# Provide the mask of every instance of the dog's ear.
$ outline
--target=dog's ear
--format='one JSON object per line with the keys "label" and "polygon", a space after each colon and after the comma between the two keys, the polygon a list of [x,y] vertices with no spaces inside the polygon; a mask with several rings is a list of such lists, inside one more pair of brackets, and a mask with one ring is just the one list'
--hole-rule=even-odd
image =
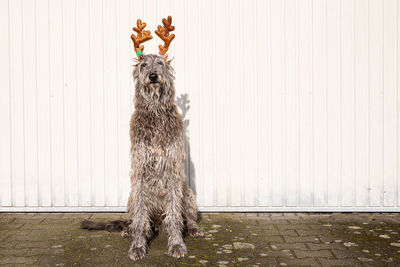
{"label": "dog's ear", "polygon": [[141,60],[134,58],[132,59],[134,60],[138,63],[134,64],[135,67],[139,66],[139,65],[141,61]]}
{"label": "dog's ear", "polygon": [[134,68],[132,73],[134,80],[139,80],[140,70],[139,64],[140,63],[136,64]]}
{"label": "dog's ear", "polygon": [[169,60],[168,61],[168,56],[166,56],[165,55],[164,60],[167,64],[170,64],[174,58],[172,58]]}

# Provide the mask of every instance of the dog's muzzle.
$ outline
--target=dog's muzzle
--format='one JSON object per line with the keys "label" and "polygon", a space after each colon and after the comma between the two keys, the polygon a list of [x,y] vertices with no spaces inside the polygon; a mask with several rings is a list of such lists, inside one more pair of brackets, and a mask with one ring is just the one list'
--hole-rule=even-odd
{"label": "dog's muzzle", "polygon": [[155,73],[151,73],[149,76],[150,82],[153,83],[157,83],[158,81],[158,75]]}

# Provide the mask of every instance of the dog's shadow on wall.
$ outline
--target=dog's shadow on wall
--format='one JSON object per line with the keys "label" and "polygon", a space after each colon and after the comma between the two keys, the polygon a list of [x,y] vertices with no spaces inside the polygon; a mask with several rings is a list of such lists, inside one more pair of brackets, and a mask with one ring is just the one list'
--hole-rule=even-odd
{"label": "dog's shadow on wall", "polygon": [[189,125],[189,120],[186,116],[189,109],[190,108],[188,94],[182,94],[176,99],[176,103],[180,110],[181,110],[181,114],[183,119],[184,135],[185,156],[185,172],[186,180],[189,186],[192,190],[195,195],[197,194],[196,189],[196,181],[195,168],[190,156],[190,146],[189,129],[188,131]]}

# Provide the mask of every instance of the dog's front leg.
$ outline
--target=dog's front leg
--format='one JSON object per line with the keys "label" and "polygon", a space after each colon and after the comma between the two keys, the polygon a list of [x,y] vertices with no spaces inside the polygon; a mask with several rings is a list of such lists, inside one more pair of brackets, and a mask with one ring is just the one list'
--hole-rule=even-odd
{"label": "dog's front leg", "polygon": [[197,206],[196,199],[192,191],[188,186],[186,183],[182,183],[183,185],[184,206],[183,213],[184,219],[186,220],[186,224],[189,235],[193,237],[202,237],[204,234],[203,230],[199,227],[197,223],[198,215],[198,210]]}
{"label": "dog's front leg", "polygon": [[173,257],[176,258],[184,257],[187,253],[187,249],[182,236],[183,225],[182,208],[182,198],[183,194],[181,186],[177,183],[168,187],[172,189],[169,191],[167,197],[167,205],[166,209],[165,218],[163,222],[163,225],[167,232],[169,237],[168,240],[168,245],[169,247],[168,254]]}
{"label": "dog's front leg", "polygon": [[146,198],[146,193],[143,189],[142,181],[138,181],[131,192],[128,203],[128,213],[129,217],[132,221],[129,227],[129,232],[133,239],[133,241],[128,253],[129,257],[133,260],[141,259],[145,257],[147,246],[147,238],[150,234],[150,221],[148,208]]}

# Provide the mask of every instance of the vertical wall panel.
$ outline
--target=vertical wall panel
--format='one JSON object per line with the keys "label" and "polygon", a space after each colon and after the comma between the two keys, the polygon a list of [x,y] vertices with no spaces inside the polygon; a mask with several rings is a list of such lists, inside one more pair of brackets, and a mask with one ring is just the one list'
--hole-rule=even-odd
{"label": "vertical wall panel", "polygon": [[243,37],[239,39],[243,48],[241,51],[247,51],[241,54],[242,58],[242,67],[243,91],[242,95],[243,107],[243,127],[244,133],[241,141],[244,145],[243,150],[243,192],[244,196],[243,203],[244,206],[256,206],[258,202],[257,187],[258,178],[257,167],[257,161],[253,158],[257,153],[257,130],[256,126],[257,120],[257,98],[258,94],[257,77],[257,73],[256,69],[258,65],[256,54],[256,19],[254,15],[256,8],[256,0],[250,1],[242,8],[243,30]]}
{"label": "vertical wall panel", "polygon": [[313,91],[313,147],[314,163],[313,168],[314,180],[313,184],[314,190],[314,206],[325,206],[328,202],[327,192],[328,186],[327,159],[328,155],[327,150],[327,81],[326,77],[327,71],[327,60],[326,56],[327,46],[327,34],[326,30],[327,24],[327,0],[323,1],[313,1],[312,13],[313,21],[313,58],[313,74],[312,81],[314,90]]}
{"label": "vertical wall panel", "polygon": [[3,39],[3,40],[0,44],[0,57],[3,59],[0,64],[0,79],[2,87],[0,91],[0,125],[3,125],[0,129],[0,206],[11,206],[12,202],[11,163],[11,142],[10,101],[10,49],[9,14],[9,2],[5,0],[0,2],[0,33]]}
{"label": "vertical wall panel", "polygon": [[312,131],[313,127],[312,114],[312,95],[313,91],[312,78],[313,74],[312,55],[312,2],[310,1],[299,1],[298,13],[299,47],[299,58],[298,89],[298,95],[300,104],[299,109],[299,177],[301,182],[299,185],[299,205],[308,206],[313,206],[313,170],[312,166],[313,162],[312,139]]}
{"label": "vertical wall panel", "polygon": [[90,206],[91,204],[92,186],[91,188],[92,175],[91,162],[92,158],[91,121],[91,111],[92,101],[91,97],[90,68],[90,33],[89,0],[76,1],[76,8],[77,12],[76,17],[76,28],[77,56],[76,60],[77,98],[77,133],[78,149],[77,153],[78,171],[78,197],[80,206]]}
{"label": "vertical wall panel", "polygon": [[215,157],[216,175],[215,179],[217,180],[216,189],[216,206],[228,206],[228,195],[227,186],[229,179],[228,174],[229,162],[228,160],[229,154],[227,153],[228,149],[228,137],[229,131],[226,127],[226,122],[229,92],[228,81],[228,61],[229,57],[227,47],[228,43],[227,38],[228,33],[227,30],[229,26],[227,22],[228,17],[225,11],[227,5],[227,1],[215,1],[216,16],[215,27],[215,77],[225,77],[225,79],[215,79],[215,118],[216,122],[215,135],[216,133],[215,143],[216,159]]}
{"label": "vertical wall panel", "polygon": [[354,21],[354,14],[355,2],[353,0],[349,1],[341,1],[341,30],[340,28],[341,34],[340,38],[341,42],[341,58],[340,62],[341,76],[341,82],[340,86],[341,90],[341,119],[341,171],[342,186],[341,191],[341,206],[353,206],[355,203],[355,167],[355,130],[354,128],[355,122],[354,101],[355,103],[354,94],[355,93],[354,86],[354,52],[354,32],[355,28]]}
{"label": "vertical wall panel", "polygon": [[198,201],[202,200],[199,193],[200,184],[199,181],[198,165],[193,163],[199,163],[199,139],[200,141],[199,132],[200,132],[199,123],[194,123],[195,121],[199,122],[199,111],[201,110],[199,105],[200,93],[199,60],[201,57],[201,53],[198,53],[200,47],[198,42],[196,42],[197,38],[197,34],[199,31],[199,26],[198,22],[199,18],[199,1],[185,1],[185,10],[187,11],[185,23],[187,38],[186,36],[185,43],[184,56],[186,61],[185,66],[185,73],[187,73],[185,84],[188,96],[187,100],[189,105],[186,115],[188,127],[186,133],[187,144],[190,157],[189,174],[190,175],[189,182],[190,187],[196,195]]}
{"label": "vertical wall panel", "polygon": [[383,113],[384,135],[383,137],[384,143],[383,151],[384,149],[384,167],[383,165],[384,172],[383,176],[384,206],[393,206],[397,201],[396,186],[397,188],[397,115],[397,70],[396,59],[397,53],[396,49],[397,41],[397,34],[396,1],[390,0],[384,2],[384,22],[383,29],[384,33],[383,46],[384,59],[383,71],[384,109]]}
{"label": "vertical wall panel", "polygon": [[270,73],[270,39],[269,37],[271,24],[270,23],[270,16],[265,16],[270,14],[270,1],[257,0],[256,20],[257,31],[256,38],[257,82],[257,106],[258,110],[256,111],[257,117],[257,147],[258,187],[258,205],[263,206],[269,206],[271,198],[271,189],[270,185],[271,181],[270,171],[271,167],[270,162],[270,135],[270,100],[271,88],[270,84],[271,80]]}
{"label": "vertical wall panel", "polygon": [[[174,45],[169,47],[171,48],[170,57],[173,58],[174,66],[177,69],[183,70],[176,74],[175,86],[176,90],[176,95],[178,107],[183,117],[185,133],[188,129],[188,121],[186,115],[188,104],[187,89],[185,85],[186,78],[185,65],[185,58],[182,53],[185,49],[185,33],[186,29],[185,20],[185,0],[181,0],[177,1],[170,1],[170,9],[169,13],[174,19],[174,24],[180,26],[174,29],[175,34]],[[187,142],[186,133],[185,134],[185,181],[189,184],[189,179],[190,159],[188,151],[189,147]],[[177,52],[179,56],[175,56]],[[167,15],[165,12],[163,16]]]}
{"label": "vertical wall panel", "polygon": [[284,59],[283,40],[283,36],[284,28],[283,24],[284,18],[283,2],[275,0],[271,0],[271,34],[270,38],[271,42],[271,99],[271,151],[271,176],[272,182],[271,186],[272,194],[272,206],[282,206],[284,198],[283,193],[283,159],[283,151],[284,147],[283,138],[283,118],[284,101],[283,97],[284,91],[284,76],[282,63]]}
{"label": "vertical wall panel", "polygon": [[23,38],[23,64],[24,106],[23,111],[24,109],[25,149],[25,188],[27,189],[25,192],[27,206],[38,206],[38,178],[37,135],[37,87],[36,74],[37,74],[36,65],[36,9],[34,1],[23,1],[22,11],[23,23]]}
{"label": "vertical wall panel", "polygon": [[50,93],[50,68],[49,64],[50,60],[49,49],[50,49],[49,20],[49,2],[46,0],[36,1],[36,29],[37,33],[36,42],[36,58],[37,78],[37,131],[38,137],[37,141],[38,157],[38,187],[39,201],[38,205],[42,207],[47,207],[52,205],[52,170],[51,159],[52,155],[51,144],[51,116]]}
{"label": "vertical wall panel", "polygon": [[[242,171],[242,161],[241,156],[243,152],[243,142],[241,134],[243,126],[241,116],[242,106],[241,95],[243,91],[241,77],[241,53],[237,53],[237,56],[230,60],[229,74],[230,79],[229,83],[230,87],[235,87],[237,90],[231,90],[229,94],[229,116],[230,144],[229,142],[230,150],[230,201],[229,206],[242,206],[242,200],[243,180]],[[229,18],[229,35],[228,39],[230,56],[232,54],[236,54],[235,51],[241,51],[242,46],[240,40],[242,32],[237,22],[241,20],[240,1],[235,0],[229,2],[229,7],[227,10]]]}
{"label": "vertical wall panel", "polygon": [[105,104],[104,108],[105,120],[104,124],[105,132],[105,184],[106,206],[118,206],[118,179],[119,181],[118,164],[119,157],[118,150],[118,110],[117,106],[118,102],[117,95],[118,91],[117,82],[117,49],[116,26],[116,1],[103,1],[104,48],[104,98]]}
{"label": "vertical wall panel", "polygon": [[340,150],[341,146],[340,133],[340,82],[340,30],[340,1],[338,0],[327,1],[327,56],[326,54],[327,60],[327,96],[328,100],[327,105],[328,137],[327,136],[328,150],[327,166],[328,178],[328,206],[340,206],[341,198],[340,200],[341,183],[342,181],[341,177]]}
{"label": "vertical wall panel", "polygon": [[370,145],[369,140],[369,103],[368,99],[369,95],[369,82],[368,75],[369,57],[368,50],[369,46],[368,41],[369,16],[368,7],[368,1],[356,0],[355,5],[355,133],[356,137],[355,144],[355,175],[357,187],[355,192],[356,202],[356,206],[369,206],[369,180],[370,174],[368,166],[369,166]]}
{"label": "vertical wall panel", "polygon": [[[118,138],[119,166],[118,170],[119,178],[119,194],[118,206],[122,206],[126,205],[129,193],[130,185],[129,173],[130,171],[130,162],[129,153],[130,149],[129,134],[130,108],[133,104],[132,100],[130,96],[133,90],[130,85],[131,73],[131,69],[130,62],[133,57],[133,50],[130,39],[131,29],[132,24],[130,23],[129,10],[130,5],[128,0],[117,1],[117,42],[117,61],[118,63],[116,71],[118,79],[118,116]],[[124,40],[128,37],[128,40]]]}
{"label": "vertical wall panel", "polygon": [[297,206],[297,184],[299,172],[299,133],[298,120],[292,118],[297,118],[297,113],[299,108],[298,103],[298,94],[297,73],[298,69],[297,60],[298,52],[297,47],[298,43],[297,28],[297,0],[285,1],[284,11],[285,9],[285,25],[284,38],[285,58],[284,62],[285,70],[285,96],[286,100],[285,111],[285,130],[286,128],[285,141],[286,154],[285,163],[285,182],[286,192],[285,197],[287,206]]}
{"label": "vertical wall panel", "polygon": [[400,89],[399,84],[400,70],[399,66],[400,60],[400,44],[399,40],[400,32],[400,20],[398,16],[400,15],[400,5],[397,1],[396,4],[396,15],[397,21],[396,42],[397,46],[396,47],[396,71],[397,69],[396,76],[396,88],[397,104],[396,106],[397,116],[396,120],[397,124],[397,149],[396,153],[397,157],[397,168],[396,166],[397,172],[397,206],[400,206],[400,173],[399,169],[400,163],[400,157],[399,152],[400,146],[399,141],[400,143],[400,133],[399,114],[398,116],[399,110],[400,100],[399,87]]}
{"label": "vertical wall panel", "polygon": [[134,53],[130,36],[138,18],[146,22],[154,38],[145,44],[145,53],[157,53],[161,41],[153,32],[164,17],[172,14],[176,37],[170,48],[169,55],[176,72],[176,101],[184,118],[186,159],[185,164],[186,181],[195,192],[201,211],[226,211],[398,211],[400,186],[398,169],[399,161],[398,85],[399,69],[399,3],[394,0],[321,0],[253,0],[197,1],[163,0],[83,0],[76,1],[60,0],[12,1],[0,0],[2,42],[0,46],[3,60],[0,64],[0,124],[0,210],[69,210],[124,210],[130,190],[129,120],[134,108],[134,83],[132,75]]}
{"label": "vertical wall panel", "polygon": [[92,115],[91,121],[92,161],[92,205],[99,206],[104,206],[106,201],[105,190],[105,123],[104,101],[105,103],[104,72],[105,68],[104,63],[104,31],[103,16],[104,12],[103,5],[103,1],[99,2],[100,1],[90,0],[90,66],[91,96],[92,104],[91,117]]}
{"label": "vertical wall panel", "polygon": [[63,28],[64,78],[64,124],[65,146],[65,173],[66,195],[66,205],[71,206],[78,206],[78,163],[77,156],[78,152],[77,133],[77,56],[76,23],[76,1],[63,1]]}
{"label": "vertical wall panel", "polygon": [[49,1],[50,25],[50,64],[51,116],[51,123],[52,127],[51,132],[52,162],[52,204],[55,206],[66,206],[65,197],[66,184],[65,177],[65,133],[64,128],[65,124],[64,119],[64,62],[63,25],[62,1],[59,0],[55,1]]}
{"label": "vertical wall panel", "polygon": [[22,1],[9,1],[9,14],[10,50],[10,76],[11,118],[11,145],[12,149],[11,156],[12,186],[12,206],[26,206],[25,195],[25,153],[24,146],[25,142],[24,113],[24,90],[23,63],[24,59],[23,48]]}
{"label": "vertical wall panel", "polygon": [[383,8],[383,1],[370,0],[369,3],[369,14],[370,18],[369,25],[369,71],[368,75],[369,79],[369,88],[370,92],[369,96],[370,114],[370,123],[369,127],[370,135],[370,155],[369,159],[370,181],[370,206],[379,206],[383,205],[383,175],[384,171],[383,166],[383,97],[384,90],[383,85]]}
{"label": "vertical wall panel", "polygon": [[198,89],[201,91],[200,102],[200,107],[206,105],[208,108],[201,111],[201,119],[200,123],[201,135],[201,156],[198,174],[202,176],[202,196],[203,200],[202,205],[207,206],[213,206],[215,202],[215,196],[214,191],[215,185],[214,172],[214,164],[215,160],[214,155],[214,120],[209,120],[205,119],[213,116],[215,107],[213,97],[215,89],[214,79],[215,67],[215,49],[214,45],[215,33],[215,22],[214,9],[209,9],[213,2],[212,0],[204,0],[200,2],[200,20],[201,28],[199,34],[199,39],[208,39],[208,42],[206,42],[202,45],[201,50],[208,51],[209,56],[208,61],[200,60],[200,72],[202,73],[201,82],[201,88]]}

